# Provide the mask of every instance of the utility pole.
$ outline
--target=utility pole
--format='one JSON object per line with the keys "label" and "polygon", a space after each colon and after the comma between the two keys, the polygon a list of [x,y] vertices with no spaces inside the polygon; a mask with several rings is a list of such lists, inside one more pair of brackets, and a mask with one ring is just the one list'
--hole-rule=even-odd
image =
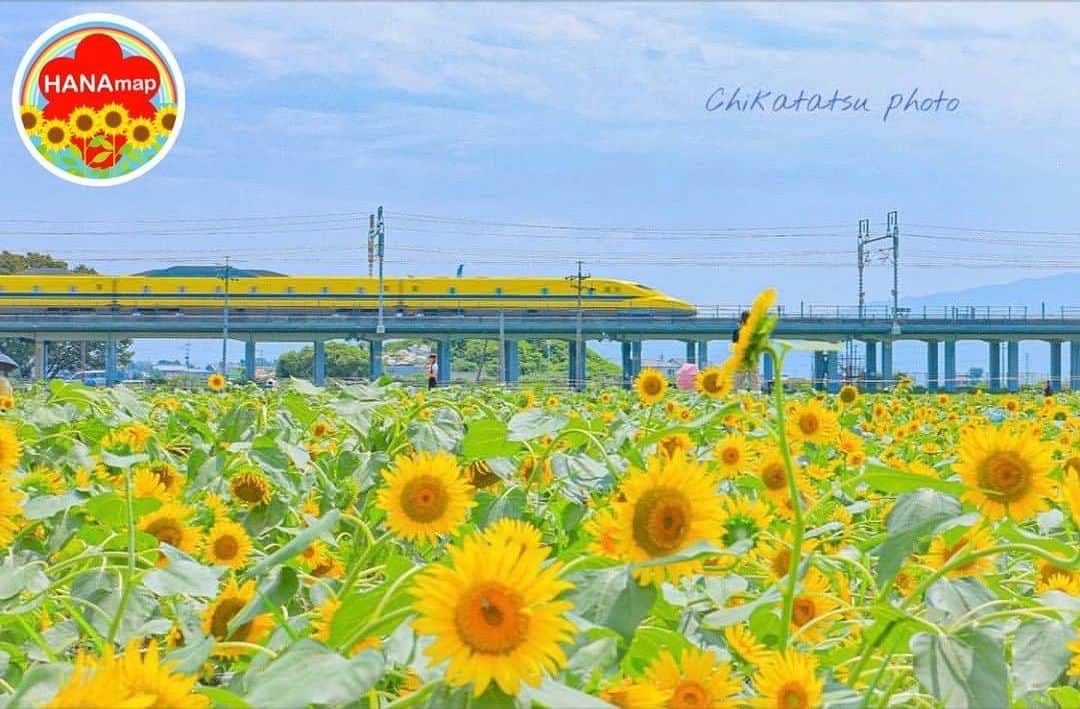
{"label": "utility pole", "polygon": [[[899,236],[897,211],[888,211],[885,235],[871,238],[868,218],[859,221],[858,253],[858,273],[859,301],[858,310],[860,319],[864,316],[865,299],[864,267],[872,262],[874,256],[884,256],[885,260],[892,262],[893,270],[892,305],[892,335],[900,335],[898,305],[898,270]],[[887,246],[868,249],[869,245],[888,241]]]}
{"label": "utility pole", "polygon": [[895,334],[899,334],[898,311],[898,276],[899,242],[898,215],[896,209],[887,213],[887,231],[892,239],[893,286],[892,293],[893,299],[894,326]]}
{"label": "utility pole", "polygon": [[864,315],[865,295],[864,283],[865,251],[865,244],[868,239],[870,234],[869,225],[869,219],[862,219],[859,221],[858,250],[858,316],[861,321]]}
{"label": "utility pole", "polygon": [[577,260],[577,276],[568,276],[566,280],[576,280],[577,296],[577,305],[575,351],[576,355],[574,378],[574,388],[583,387],[585,378],[585,355],[582,337],[582,327],[583,307],[582,298],[585,279],[591,278],[591,275],[582,273],[583,261]]}
{"label": "utility pole", "polygon": [[368,278],[373,277],[374,273],[375,245],[376,236],[375,221],[375,214],[369,214],[368,250],[368,264],[369,268],[368,273]]}
{"label": "utility pole", "polygon": [[[378,267],[378,310],[376,330],[377,334],[385,334],[384,318],[383,273],[385,230],[383,215],[383,207],[379,206],[377,210],[376,228]],[[439,366],[445,366],[442,362]]]}
{"label": "utility pole", "polygon": [[229,291],[230,269],[230,259],[227,255],[225,258],[224,277],[223,327],[222,334],[222,343],[221,374],[227,378],[227,356],[229,324]]}

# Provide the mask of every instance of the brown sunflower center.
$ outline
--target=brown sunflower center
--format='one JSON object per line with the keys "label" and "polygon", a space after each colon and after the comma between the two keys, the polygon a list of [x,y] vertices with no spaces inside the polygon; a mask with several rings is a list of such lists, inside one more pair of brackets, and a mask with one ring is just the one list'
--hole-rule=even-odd
{"label": "brown sunflower center", "polygon": [[721,453],[721,458],[724,463],[728,465],[735,465],[741,460],[741,454],[738,448],[733,446],[728,446],[723,449]]}
{"label": "brown sunflower center", "polygon": [[123,116],[117,111],[108,111],[104,117],[104,123],[110,128],[117,128],[123,123]]}
{"label": "brown sunflower center", "polygon": [[810,706],[808,694],[804,686],[798,682],[791,681],[784,684],[777,693],[777,709],[809,709]]}
{"label": "brown sunflower center", "polygon": [[715,372],[711,372],[703,376],[702,385],[703,389],[708,393],[717,393],[722,389],[720,376]]}
{"label": "brown sunflower center", "polygon": [[241,640],[246,637],[250,629],[251,622],[246,623],[236,630],[232,636],[228,636],[228,623],[247,605],[244,600],[237,598],[227,598],[221,600],[213,612],[210,625],[212,634],[218,641],[233,640]]}
{"label": "brown sunflower center", "polygon": [[1014,451],[994,451],[984,460],[978,471],[979,486],[987,496],[998,502],[1008,503],[1023,498],[1031,488],[1032,471],[1026,462]]}
{"label": "brown sunflower center", "polygon": [[690,681],[683,681],[674,689],[669,706],[673,709],[697,709],[712,706],[709,694],[701,685],[696,682]]}
{"label": "brown sunflower center", "polygon": [[448,492],[443,482],[437,477],[425,474],[418,476],[407,482],[401,494],[400,501],[403,510],[408,517],[415,522],[428,523],[440,519],[445,513],[449,503]]}
{"label": "brown sunflower center", "polygon": [[176,479],[175,471],[169,466],[165,465],[158,465],[151,468],[151,472],[155,475],[160,483],[167,488],[171,488]]}
{"label": "brown sunflower center", "polygon": [[81,131],[88,131],[94,126],[93,118],[88,115],[84,114],[79,116],[78,116],[75,122],[76,127]]}
{"label": "brown sunflower center", "polygon": [[21,114],[21,121],[24,129],[29,130],[35,128],[37,124],[37,115],[32,112],[25,112]]}
{"label": "brown sunflower center", "polygon": [[58,144],[62,142],[65,137],[65,133],[63,129],[59,127],[54,127],[49,129],[46,136],[49,142],[53,144]]}
{"label": "brown sunflower center", "polygon": [[132,131],[132,137],[139,142],[145,142],[150,139],[151,134],[148,127],[141,125],[136,125]]}
{"label": "brown sunflower center", "polygon": [[215,556],[219,559],[224,560],[231,560],[237,557],[239,549],[239,542],[233,535],[223,535],[214,541],[213,548]]}
{"label": "brown sunflower center", "polygon": [[637,545],[653,557],[663,556],[681,548],[689,531],[692,512],[690,502],[682,492],[668,488],[656,488],[643,494],[635,506],[632,525],[633,529],[633,537]]}
{"label": "brown sunflower center", "polygon": [[508,654],[527,640],[529,628],[529,616],[525,613],[523,600],[517,592],[497,581],[479,583],[464,593],[456,606],[454,619],[458,636],[463,643],[479,653],[492,654]]}
{"label": "brown sunflower center", "polygon": [[261,478],[251,475],[244,475],[234,481],[230,489],[234,495],[243,501],[250,504],[254,504],[262,502],[266,498],[268,490],[266,483]]}
{"label": "brown sunflower center", "polygon": [[171,518],[160,518],[150,523],[145,530],[148,534],[152,535],[162,542],[178,548],[183,537],[183,530],[181,524],[178,520]]}
{"label": "brown sunflower center", "polygon": [[811,598],[800,596],[794,600],[791,619],[793,624],[797,626],[801,626],[807,623],[817,615],[815,603]]}
{"label": "brown sunflower center", "polygon": [[786,477],[783,465],[777,462],[775,462],[766,466],[761,470],[760,477],[762,481],[769,490],[777,491],[783,489],[786,485]]}
{"label": "brown sunflower center", "polygon": [[791,551],[788,549],[782,549],[776,553],[772,560],[772,568],[777,577],[783,577],[789,572],[791,563]]}
{"label": "brown sunflower center", "polygon": [[161,124],[166,130],[170,131],[174,128],[176,120],[176,114],[169,113],[162,116],[161,120]]}
{"label": "brown sunflower center", "polygon": [[857,393],[854,389],[849,387],[846,387],[840,390],[840,400],[845,403],[851,403],[856,400]]}
{"label": "brown sunflower center", "polygon": [[810,436],[816,434],[819,430],[821,426],[820,420],[816,414],[812,412],[804,412],[799,417],[798,424],[800,431],[805,435]]}

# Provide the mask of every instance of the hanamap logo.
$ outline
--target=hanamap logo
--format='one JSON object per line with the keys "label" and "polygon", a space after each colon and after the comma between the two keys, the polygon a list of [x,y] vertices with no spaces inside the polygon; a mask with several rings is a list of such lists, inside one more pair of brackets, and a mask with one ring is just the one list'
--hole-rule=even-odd
{"label": "hanamap logo", "polygon": [[185,98],[184,85],[177,62],[162,40],[146,27],[122,16],[96,13],[77,16],[53,26],[36,40],[23,58],[15,78],[12,97],[15,120],[24,144],[41,165],[56,175],[81,185],[108,186],[124,183],[142,175],[161,161],[176,141],[184,118]]}

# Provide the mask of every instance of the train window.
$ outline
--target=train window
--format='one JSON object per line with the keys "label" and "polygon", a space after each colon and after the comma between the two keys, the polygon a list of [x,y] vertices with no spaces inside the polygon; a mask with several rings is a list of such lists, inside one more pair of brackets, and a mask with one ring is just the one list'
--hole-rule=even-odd
{"label": "train window", "polygon": [[219,294],[222,293],[222,287],[220,286],[216,286],[215,289],[215,293]]}
{"label": "train window", "polygon": [[495,295],[501,295],[503,294],[503,290],[501,287],[497,287],[494,291]]}
{"label": "train window", "polygon": [[364,294],[364,288],[360,287],[356,289],[357,294],[362,295]]}
{"label": "train window", "polygon": [[416,284],[411,287],[411,291],[414,292],[419,292],[419,288]]}
{"label": "train window", "polygon": [[540,294],[543,295],[549,295],[549,289],[546,287],[542,287],[540,290]]}
{"label": "train window", "polygon": [[75,293],[78,291],[77,290],[76,286],[72,285],[73,286],[69,286],[68,292],[71,293]]}
{"label": "train window", "polygon": [[321,292],[324,296],[325,295],[329,294],[329,289],[326,285],[321,288]]}
{"label": "train window", "polygon": [[178,289],[178,293],[182,294],[186,293],[186,287],[184,286],[179,286]]}
{"label": "train window", "polygon": [[142,293],[145,294],[149,294],[150,292],[150,287],[148,286],[144,286],[142,289]]}
{"label": "train window", "polygon": [[292,294],[294,293],[294,289],[292,286],[288,286],[286,289],[286,293],[291,295]]}
{"label": "train window", "polygon": [[32,288],[32,292],[36,293],[40,293],[41,290],[39,285],[33,285]]}
{"label": "train window", "polygon": [[590,288],[587,289],[588,295],[590,295],[590,296],[595,294],[595,288],[590,287]]}
{"label": "train window", "polygon": [[456,287],[452,286],[448,288],[448,294],[453,295],[455,295],[457,291],[456,292]]}
{"label": "train window", "polygon": [[250,293],[253,294],[257,293],[257,287],[253,286],[250,289]]}

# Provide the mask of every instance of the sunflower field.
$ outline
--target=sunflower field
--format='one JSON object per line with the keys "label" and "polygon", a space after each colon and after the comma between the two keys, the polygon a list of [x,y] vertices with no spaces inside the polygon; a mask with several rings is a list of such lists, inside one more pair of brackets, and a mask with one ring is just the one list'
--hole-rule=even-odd
{"label": "sunflower field", "polygon": [[728,362],[700,373],[695,391],[675,390],[658,372],[644,370],[631,391],[545,392],[452,388],[424,392],[393,383],[316,387],[299,380],[270,391],[216,381],[203,392],[107,390],[54,381],[22,394],[0,425],[0,707],[359,707],[676,707],[972,707],[1080,707],[1080,397],[925,396],[907,390],[759,396],[730,391],[735,373],[770,350],[780,365],[792,344],[770,341],[767,293]]}

